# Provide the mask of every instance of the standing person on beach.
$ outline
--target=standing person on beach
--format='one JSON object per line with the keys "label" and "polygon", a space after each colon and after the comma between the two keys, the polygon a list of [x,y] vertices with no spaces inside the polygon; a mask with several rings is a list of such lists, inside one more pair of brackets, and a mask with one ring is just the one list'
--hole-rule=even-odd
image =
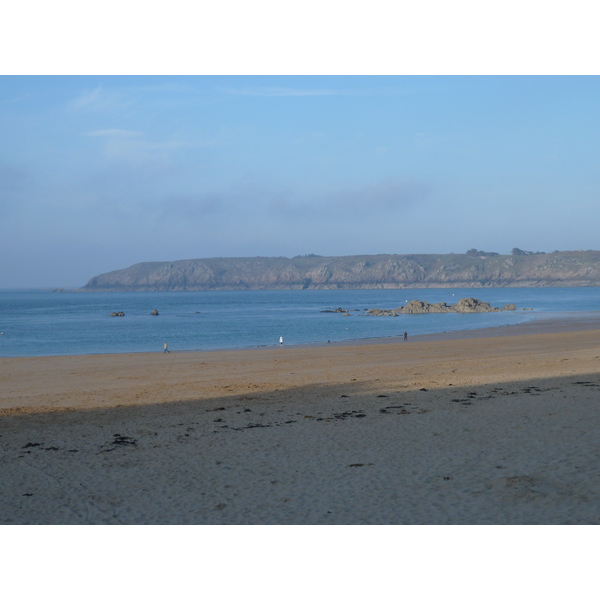
{"label": "standing person on beach", "polygon": [[168,349],[168,345],[166,341],[164,343],[164,353],[170,353],[170,350]]}
{"label": "standing person on beach", "polygon": [[407,341],[408,335],[406,331],[404,331],[403,338],[404,341]]}
{"label": "standing person on beach", "polygon": [[281,347],[283,345],[283,341],[284,341],[282,336],[280,336],[279,341]]}

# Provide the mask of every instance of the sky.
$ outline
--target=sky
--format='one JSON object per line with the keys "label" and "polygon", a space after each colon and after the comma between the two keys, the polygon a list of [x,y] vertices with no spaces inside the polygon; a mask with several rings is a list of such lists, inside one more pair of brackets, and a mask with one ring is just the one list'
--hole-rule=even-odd
{"label": "sky", "polygon": [[536,251],[599,249],[600,195],[600,79],[596,76],[0,76],[0,250],[5,258],[0,265],[0,287],[78,287],[93,276],[140,262],[215,257],[376,254],[381,253],[462,253],[472,248],[509,254],[513,247]]}

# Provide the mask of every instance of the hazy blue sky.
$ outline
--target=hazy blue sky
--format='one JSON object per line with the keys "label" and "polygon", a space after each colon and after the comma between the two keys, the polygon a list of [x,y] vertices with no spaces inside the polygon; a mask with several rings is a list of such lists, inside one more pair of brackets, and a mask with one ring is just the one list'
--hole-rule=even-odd
{"label": "hazy blue sky", "polygon": [[462,253],[471,248],[507,253],[516,246],[529,250],[599,249],[600,199],[600,81],[599,77],[391,76],[115,76],[1,76],[0,91],[0,287],[80,286],[94,275],[140,262],[221,256],[290,256],[309,253],[328,255],[391,253]]}

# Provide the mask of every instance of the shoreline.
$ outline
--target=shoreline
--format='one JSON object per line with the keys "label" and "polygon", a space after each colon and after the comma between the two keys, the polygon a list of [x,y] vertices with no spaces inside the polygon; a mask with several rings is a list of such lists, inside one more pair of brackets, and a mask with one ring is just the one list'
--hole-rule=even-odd
{"label": "shoreline", "polygon": [[[452,331],[409,336],[409,341],[435,341],[475,339],[525,335],[532,335],[548,333],[571,332],[600,329],[600,311],[583,313],[563,313],[563,321],[557,316],[544,318],[540,317],[527,322],[486,328]],[[403,342],[400,335],[393,338],[373,338],[375,344],[378,340],[394,339],[398,344]],[[371,343],[369,339],[360,342]]]}
{"label": "shoreline", "polygon": [[599,491],[597,442],[600,429],[600,328],[592,329],[592,322],[578,322],[579,331],[552,331],[454,339],[312,347],[291,347],[228,351],[10,358],[0,359],[0,477],[4,484],[0,500],[0,524],[600,524],[596,501]]}
{"label": "shoreline", "polygon": [[[536,368],[514,367],[513,357],[524,353],[547,354],[546,347],[556,347],[554,364],[562,361],[561,349],[588,348],[600,339],[600,314],[588,318],[569,319],[562,322],[548,320],[494,328],[415,336],[404,342],[401,337],[360,340],[346,342],[199,351],[148,352],[0,358],[3,385],[0,389],[0,414],[38,412],[156,404],[240,395],[255,391],[274,395],[284,390],[291,392],[299,386],[312,386],[347,383],[354,381],[371,381],[374,387],[384,385],[380,381],[397,378],[396,368],[424,369],[440,360],[448,366],[460,357],[458,368],[463,371],[465,361],[488,361],[481,368],[498,381],[516,377],[519,372],[524,380],[538,373]],[[457,385],[453,377],[447,375],[436,386]],[[350,372],[360,373],[360,377],[347,377]],[[385,379],[374,377],[379,371]]]}
{"label": "shoreline", "polygon": [[[535,318],[527,322],[493,327],[411,335],[409,331],[408,343],[489,338],[533,334],[584,331],[594,329],[600,329],[600,311],[577,312],[550,313],[554,316],[543,317],[543,313],[537,313]],[[405,343],[401,335],[385,337],[359,338],[329,342],[312,342],[293,344],[284,344],[284,348],[304,348],[337,347],[369,345]],[[91,356],[144,355],[163,354],[159,349],[154,351],[114,352],[105,352],[99,353],[21,356],[5,356],[0,359],[13,359]],[[279,344],[268,345],[182,350],[170,350],[172,354],[209,353],[255,351],[278,348]]]}

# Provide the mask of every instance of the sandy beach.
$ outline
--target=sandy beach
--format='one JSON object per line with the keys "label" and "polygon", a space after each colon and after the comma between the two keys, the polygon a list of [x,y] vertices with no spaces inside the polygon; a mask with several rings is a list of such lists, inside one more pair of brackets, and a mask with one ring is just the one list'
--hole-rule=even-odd
{"label": "sandy beach", "polygon": [[600,520],[596,502],[600,491],[600,326],[593,320],[561,324],[538,324],[417,339],[312,347],[288,347],[234,351],[104,355],[0,359],[0,523],[11,524],[597,524]]}

